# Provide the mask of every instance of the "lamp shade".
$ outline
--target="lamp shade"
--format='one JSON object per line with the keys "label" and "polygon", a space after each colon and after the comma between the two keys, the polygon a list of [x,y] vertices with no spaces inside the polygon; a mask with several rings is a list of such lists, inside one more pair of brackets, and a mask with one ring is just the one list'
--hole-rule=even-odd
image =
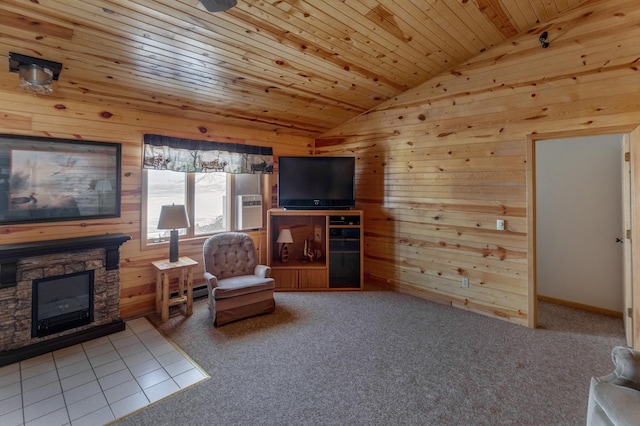
{"label": "lamp shade", "polygon": [[293,240],[292,235],[290,229],[281,229],[276,243],[285,244],[293,243]]}
{"label": "lamp shade", "polygon": [[166,205],[162,206],[157,228],[158,229],[175,229],[188,228],[190,225],[185,206],[183,205]]}

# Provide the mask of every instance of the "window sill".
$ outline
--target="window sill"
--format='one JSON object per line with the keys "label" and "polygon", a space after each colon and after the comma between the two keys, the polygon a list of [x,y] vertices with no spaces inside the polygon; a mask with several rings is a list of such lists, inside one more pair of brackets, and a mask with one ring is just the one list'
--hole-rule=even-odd
{"label": "window sill", "polygon": [[[244,232],[249,234],[262,233],[267,231],[264,229],[257,229],[259,230],[239,231],[229,231],[225,230],[214,233],[202,235],[194,236],[179,236],[179,243],[186,243],[188,244],[197,242],[202,243],[209,237],[218,234],[226,232]],[[164,247],[169,245],[169,239],[164,239],[159,241],[153,240],[141,240],[141,251],[151,250]]]}

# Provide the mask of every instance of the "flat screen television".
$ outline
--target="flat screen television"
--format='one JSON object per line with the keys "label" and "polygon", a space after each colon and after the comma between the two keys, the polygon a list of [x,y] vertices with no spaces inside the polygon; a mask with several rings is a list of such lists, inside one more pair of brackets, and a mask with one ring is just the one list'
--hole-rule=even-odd
{"label": "flat screen television", "polygon": [[278,206],[287,209],[349,209],[355,207],[355,157],[337,157],[315,156],[308,157],[294,156],[280,156],[278,162]]}

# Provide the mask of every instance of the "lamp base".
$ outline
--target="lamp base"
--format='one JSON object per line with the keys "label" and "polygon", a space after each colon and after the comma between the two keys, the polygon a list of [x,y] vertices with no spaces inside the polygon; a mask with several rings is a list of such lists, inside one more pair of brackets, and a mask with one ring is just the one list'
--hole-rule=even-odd
{"label": "lamp base", "polygon": [[171,262],[176,262],[179,260],[179,256],[178,251],[179,245],[178,230],[174,230],[176,229],[170,231],[170,235],[169,260]]}
{"label": "lamp base", "polygon": [[283,244],[280,254],[280,259],[282,263],[285,263],[289,261],[289,250],[287,246],[287,244]]}

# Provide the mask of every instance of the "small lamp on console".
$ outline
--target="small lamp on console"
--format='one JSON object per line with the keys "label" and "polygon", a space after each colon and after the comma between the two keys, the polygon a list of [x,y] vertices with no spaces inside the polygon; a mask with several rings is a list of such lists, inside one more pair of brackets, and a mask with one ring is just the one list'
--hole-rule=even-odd
{"label": "small lamp on console", "polygon": [[290,229],[286,228],[280,230],[277,241],[278,244],[281,244],[280,249],[280,258],[281,262],[286,263],[289,259],[289,253],[288,244],[294,243]]}
{"label": "small lamp on console", "polygon": [[157,228],[160,229],[171,229],[170,236],[170,251],[169,262],[177,262],[179,258],[178,251],[178,229],[188,228],[190,225],[185,206],[183,205],[166,205],[162,206],[159,220]]}

